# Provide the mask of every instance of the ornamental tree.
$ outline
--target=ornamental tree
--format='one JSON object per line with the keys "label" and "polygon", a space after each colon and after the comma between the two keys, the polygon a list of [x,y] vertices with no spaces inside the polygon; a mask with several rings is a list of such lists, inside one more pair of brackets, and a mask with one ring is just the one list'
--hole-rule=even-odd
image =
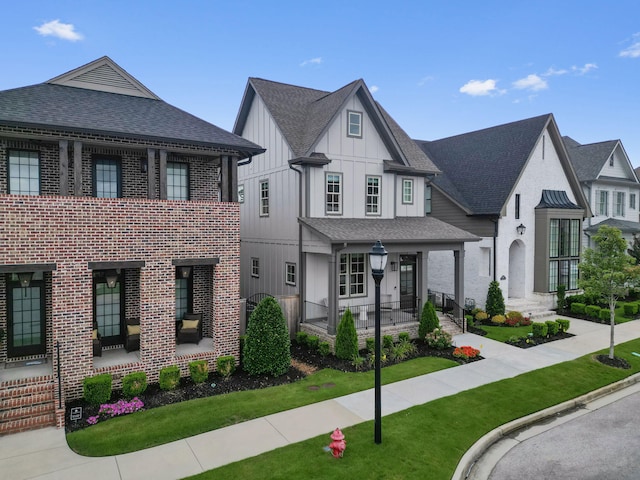
{"label": "ornamental tree", "polygon": [[619,229],[606,225],[602,225],[593,237],[595,248],[588,248],[584,251],[582,261],[579,265],[581,276],[579,280],[579,287],[584,289],[585,294],[594,296],[603,300],[609,307],[610,331],[610,339],[609,358],[614,360],[614,342],[615,310],[618,298],[625,295],[628,287],[640,279],[640,266],[635,266],[635,261],[627,252],[627,244]]}
{"label": "ornamental tree", "polygon": [[488,314],[490,318],[494,317],[496,315],[505,315],[505,304],[503,295],[500,286],[499,282],[495,281],[491,281],[489,285],[485,308],[486,313]]}

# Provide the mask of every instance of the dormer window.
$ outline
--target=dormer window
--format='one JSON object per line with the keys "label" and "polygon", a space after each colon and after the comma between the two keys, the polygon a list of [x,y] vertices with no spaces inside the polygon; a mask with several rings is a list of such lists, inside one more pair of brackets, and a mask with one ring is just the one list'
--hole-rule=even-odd
{"label": "dormer window", "polygon": [[360,112],[347,110],[347,136],[351,137],[362,138],[362,113]]}

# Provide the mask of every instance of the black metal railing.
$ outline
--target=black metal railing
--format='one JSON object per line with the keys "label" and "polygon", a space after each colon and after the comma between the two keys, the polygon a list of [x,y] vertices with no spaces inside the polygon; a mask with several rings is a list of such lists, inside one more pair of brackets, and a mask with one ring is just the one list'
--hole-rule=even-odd
{"label": "black metal railing", "polygon": [[[415,300],[405,301],[389,301],[381,302],[380,315],[381,313],[381,327],[416,322],[420,320],[420,298]],[[353,316],[356,329],[367,329],[375,327],[375,304],[365,304],[340,308],[341,315],[348,307],[351,311]]]}
{"label": "black metal railing", "polygon": [[[455,297],[453,295],[442,292],[438,292],[429,290],[429,299],[436,309],[440,311],[448,317],[459,327],[460,327],[463,333],[466,331],[466,323],[465,316],[469,310],[465,306],[461,306],[455,301]],[[466,302],[469,299],[465,299]]]}

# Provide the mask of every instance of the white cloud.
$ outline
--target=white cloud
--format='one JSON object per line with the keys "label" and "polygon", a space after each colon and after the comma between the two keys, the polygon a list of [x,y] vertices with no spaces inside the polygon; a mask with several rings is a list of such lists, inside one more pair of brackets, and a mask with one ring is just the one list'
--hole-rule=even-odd
{"label": "white cloud", "polygon": [[548,87],[547,81],[535,74],[531,74],[526,77],[518,80],[513,83],[514,88],[522,90],[526,90],[537,91],[547,89]]}
{"label": "white cloud", "polygon": [[379,87],[375,85],[372,85],[369,89],[369,90],[372,94],[377,92],[379,89]]}
{"label": "white cloud", "polygon": [[550,67],[542,76],[552,76],[563,75],[569,73],[569,71],[565,69],[555,69],[554,67]]}
{"label": "white cloud", "polygon": [[59,19],[44,23],[40,26],[33,27],[41,36],[51,36],[70,41],[77,41],[83,39],[83,35],[75,31],[75,26],[71,24],[60,23]]}
{"label": "white cloud", "polygon": [[302,67],[309,65],[318,65],[322,63],[322,57],[317,57],[306,60],[305,60],[299,65]]}
{"label": "white cloud", "polygon": [[492,79],[488,79],[483,81],[479,80],[471,80],[464,85],[458,90],[461,92],[473,96],[483,96],[490,95],[496,93],[500,93],[497,89],[496,85],[497,81]]}
{"label": "white cloud", "polygon": [[633,34],[632,44],[628,47],[619,52],[619,56],[624,57],[636,58],[640,57],[640,32]]}
{"label": "white cloud", "polygon": [[418,82],[417,85],[421,87],[425,85],[427,83],[434,80],[434,77],[432,76],[424,76],[426,77],[422,77]]}
{"label": "white cloud", "polygon": [[[579,75],[583,75],[587,73],[592,70],[599,68],[596,64],[588,63],[581,67],[573,66],[572,65],[571,70],[575,72]],[[639,50],[639,54],[640,56],[640,52]]]}

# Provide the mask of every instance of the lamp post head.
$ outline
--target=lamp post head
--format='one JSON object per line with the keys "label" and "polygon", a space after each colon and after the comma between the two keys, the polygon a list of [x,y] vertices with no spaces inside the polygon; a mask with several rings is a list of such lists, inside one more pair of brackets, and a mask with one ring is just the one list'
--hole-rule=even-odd
{"label": "lamp post head", "polygon": [[386,266],[387,260],[387,252],[382,244],[380,240],[377,240],[369,254],[370,267],[374,276],[380,276],[381,279],[384,274],[384,270]]}
{"label": "lamp post head", "polygon": [[523,235],[525,233],[526,229],[526,227],[521,223],[520,225],[516,227],[517,232],[519,235]]}

